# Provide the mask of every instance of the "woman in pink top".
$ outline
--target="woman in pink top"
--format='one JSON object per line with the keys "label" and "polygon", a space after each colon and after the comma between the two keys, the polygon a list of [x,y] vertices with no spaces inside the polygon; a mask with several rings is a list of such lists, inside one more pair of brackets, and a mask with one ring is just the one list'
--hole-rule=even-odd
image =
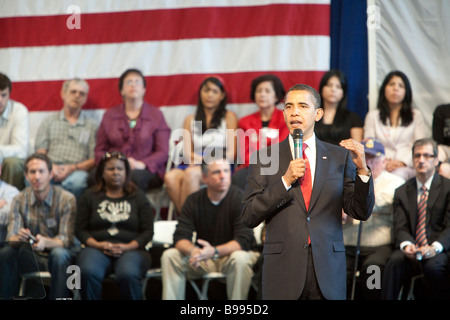
{"label": "woman in pink top", "polygon": [[104,153],[113,150],[119,151],[125,154],[130,164],[132,181],[142,190],[152,189],[162,185],[168,156],[170,129],[166,123],[162,112],[157,108],[145,102],[144,97],[146,90],[146,81],[142,73],[136,69],[128,69],[121,76],[119,80],[119,89],[124,101],[121,105],[108,109],[105,113],[97,133],[97,141],[95,151],[96,164],[99,163]]}
{"label": "woman in pink top", "polygon": [[414,141],[424,138],[429,134],[422,114],[420,110],[412,106],[412,88],[408,78],[402,71],[391,71],[385,78],[379,90],[379,95],[377,109],[370,110],[365,117],[364,132],[364,137],[375,137],[384,145],[386,154],[386,170],[400,176],[407,181],[415,175],[413,167],[412,148]]}

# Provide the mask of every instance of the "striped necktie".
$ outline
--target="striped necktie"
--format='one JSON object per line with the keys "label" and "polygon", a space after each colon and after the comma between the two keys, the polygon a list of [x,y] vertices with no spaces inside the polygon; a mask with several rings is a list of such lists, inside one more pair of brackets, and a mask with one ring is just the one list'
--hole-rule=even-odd
{"label": "striped necktie", "polygon": [[426,212],[428,195],[428,191],[426,187],[422,185],[421,190],[423,192],[421,197],[420,198],[418,208],[418,218],[416,230],[416,246],[421,247],[427,245],[426,228]]}

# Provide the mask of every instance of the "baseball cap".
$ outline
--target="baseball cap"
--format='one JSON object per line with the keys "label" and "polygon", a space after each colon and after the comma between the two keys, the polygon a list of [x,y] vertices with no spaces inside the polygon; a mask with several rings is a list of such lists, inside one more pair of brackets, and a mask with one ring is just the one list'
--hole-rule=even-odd
{"label": "baseball cap", "polygon": [[375,156],[385,155],[385,150],[383,145],[378,139],[369,137],[365,139],[361,142],[364,146],[365,153]]}

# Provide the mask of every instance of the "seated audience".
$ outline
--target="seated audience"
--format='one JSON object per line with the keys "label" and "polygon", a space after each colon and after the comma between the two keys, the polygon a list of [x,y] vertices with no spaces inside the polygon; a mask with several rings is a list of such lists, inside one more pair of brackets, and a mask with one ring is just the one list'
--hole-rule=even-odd
{"label": "seated audience", "polygon": [[450,104],[437,106],[433,114],[433,118],[432,129],[433,138],[438,144],[438,148],[439,152],[438,156],[440,165],[439,166],[439,173],[446,178],[450,178]]}
{"label": "seated audience", "polygon": [[377,109],[368,112],[365,119],[364,132],[364,137],[375,137],[384,145],[386,153],[386,170],[400,176],[406,180],[414,176],[413,162],[411,155],[411,148],[415,140],[423,138],[427,136],[427,129],[422,114],[420,110],[412,107],[412,89],[408,78],[402,71],[391,71],[385,78],[380,88],[378,100]]}
{"label": "seated audience", "polygon": [[[222,272],[226,274],[227,295],[228,299],[237,300],[247,299],[253,275],[253,267],[257,262],[260,253],[251,250],[255,241],[253,230],[244,225],[241,218],[240,206],[244,192],[239,188],[231,185],[231,171],[229,161],[217,159],[208,165],[202,164],[202,176],[206,186],[188,197],[183,206],[177,227],[174,236],[174,247],[164,251],[161,260],[163,290],[162,299],[167,300],[185,300],[185,286],[187,278],[192,279],[198,278],[209,272]],[[196,232],[196,242],[192,241],[194,232]]]}
{"label": "seated audience", "polygon": [[173,202],[178,213],[180,213],[183,204],[189,194],[198,190],[201,184],[201,170],[200,165],[205,157],[213,156],[222,153],[226,155],[230,162],[234,162],[236,154],[235,131],[237,128],[237,118],[234,112],[226,110],[227,96],[223,80],[217,76],[212,76],[204,79],[201,84],[198,93],[198,102],[196,113],[186,117],[184,123],[184,134],[180,143],[183,163],[166,174],[165,179],[167,194]]}
{"label": "seated audience", "polygon": [[2,169],[0,165],[0,242],[5,241],[8,222],[12,199],[20,192],[17,188],[1,180]]}
{"label": "seated audience", "polygon": [[151,261],[150,254],[144,247],[153,238],[153,216],[150,205],[143,191],[137,188],[131,180],[131,169],[125,154],[118,152],[106,152],[99,163],[97,170],[97,185],[87,190],[81,197],[78,203],[75,231],[78,238],[84,245],[77,257],[77,264],[80,268],[81,274],[81,295],[83,299],[92,300],[102,299],[102,282],[109,274],[113,273],[120,293],[127,299],[142,300],[142,280],[150,266]]}
{"label": "seated audience", "polygon": [[348,100],[347,93],[347,79],[344,73],[339,70],[329,70],[322,78],[319,87],[319,92],[322,101],[323,117],[316,123],[314,128],[316,136],[323,141],[337,145],[343,140],[351,138],[359,142],[363,139],[363,122],[358,114],[347,109],[347,104]]}
{"label": "seated audience", "polygon": [[[344,242],[346,247],[347,261],[347,269],[348,281],[347,290],[353,289],[353,285],[356,255],[356,250],[359,249],[358,263],[357,270],[360,270],[359,287],[354,289],[361,292],[357,295],[360,299],[369,300],[375,300],[380,298],[381,290],[367,287],[366,282],[373,273],[366,270],[371,266],[374,265],[379,267],[382,275],[387,260],[391,255],[393,247],[392,231],[393,225],[393,200],[395,190],[406,182],[402,178],[391,173],[385,170],[386,163],[384,146],[375,138],[368,138],[361,141],[364,146],[366,164],[371,170],[374,181],[375,204],[370,218],[364,222],[354,220],[349,216],[345,215],[343,228]],[[359,248],[357,248],[358,244],[358,236],[360,226],[361,230]]]}
{"label": "seated audience", "polygon": [[[52,163],[48,156],[36,153],[28,157],[25,162],[25,175],[30,185],[23,190],[14,199],[11,205],[7,236],[7,241],[19,241],[24,242],[33,239],[33,249],[40,271],[49,271],[51,275],[50,299],[71,297],[71,293],[67,286],[67,267],[73,264],[76,252],[74,241],[74,226],[76,211],[76,200],[73,194],[60,187],[51,184],[52,174]],[[34,257],[30,257],[31,251],[23,250],[16,250],[14,246],[4,246],[0,252],[0,297],[9,298],[17,294],[20,274],[35,271],[30,260],[34,261]]]}
{"label": "seated audience", "polygon": [[118,150],[126,155],[131,169],[131,180],[142,190],[157,188],[162,185],[168,156],[170,129],[166,123],[162,111],[144,101],[146,90],[146,80],[141,71],[134,69],[127,69],[119,78],[119,90],[124,102],[118,106],[106,110],[97,133],[97,143],[95,149],[95,161],[97,166],[105,152],[112,150]]}
{"label": "seated audience", "polygon": [[83,106],[87,100],[89,88],[87,82],[81,79],[75,78],[64,82],[61,91],[61,96],[63,103],[62,109],[59,113],[47,117],[40,125],[36,134],[35,147],[37,153],[47,154],[53,162],[53,177],[52,182],[56,184],[60,184],[63,188],[73,193],[78,198],[84,191],[87,187],[89,172],[94,167],[94,157],[95,139],[97,124],[82,111]]}
{"label": "seated audience", "polygon": [[427,138],[415,141],[412,148],[415,173],[415,177],[409,180],[402,186],[396,190],[394,198],[394,237],[396,250],[391,256],[386,265],[382,283],[382,299],[397,299],[402,284],[409,284],[411,276],[423,273],[427,299],[450,300],[450,281],[448,252],[450,248],[450,191],[450,181],[436,173],[436,167],[438,163],[438,152],[437,145],[434,140]]}
{"label": "seated audience", "polygon": [[10,99],[10,95],[12,90],[12,83],[6,74],[0,73],[0,164],[3,168],[3,173],[2,180],[21,190],[25,188],[24,173],[24,160],[28,152],[29,135],[28,110],[22,103]]}
{"label": "seated audience", "polygon": [[252,81],[251,86],[250,99],[255,102],[259,109],[257,112],[243,117],[238,121],[238,127],[243,130],[238,130],[238,170],[232,175],[232,183],[244,189],[246,184],[248,172],[249,161],[251,153],[262,148],[283,140],[288,136],[289,132],[284,121],[283,112],[275,107],[284,99],[285,90],[282,82],[277,76],[268,74],[257,77]]}

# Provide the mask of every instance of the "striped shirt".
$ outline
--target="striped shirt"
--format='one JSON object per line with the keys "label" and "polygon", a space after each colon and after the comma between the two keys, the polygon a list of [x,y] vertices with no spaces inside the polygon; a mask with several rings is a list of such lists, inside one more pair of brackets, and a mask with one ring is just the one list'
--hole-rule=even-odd
{"label": "striped shirt", "polygon": [[30,187],[26,188],[15,197],[11,205],[11,209],[8,226],[7,239],[17,234],[21,228],[28,228],[33,235],[41,234],[41,235],[49,238],[53,238],[57,237],[63,241],[65,247],[71,246],[74,242],[74,227],[76,211],[76,201],[74,195],[58,186],[51,185],[49,193],[44,201],[39,201]]}
{"label": "striped shirt", "polygon": [[46,118],[40,125],[36,135],[35,146],[35,150],[43,149],[47,150],[47,154],[55,164],[69,164],[81,162],[90,159],[94,159],[94,151],[96,140],[96,136],[97,124],[91,119],[86,116],[85,113],[81,112],[77,122],[73,125],[68,122],[65,118],[63,109],[58,114],[52,115]]}

